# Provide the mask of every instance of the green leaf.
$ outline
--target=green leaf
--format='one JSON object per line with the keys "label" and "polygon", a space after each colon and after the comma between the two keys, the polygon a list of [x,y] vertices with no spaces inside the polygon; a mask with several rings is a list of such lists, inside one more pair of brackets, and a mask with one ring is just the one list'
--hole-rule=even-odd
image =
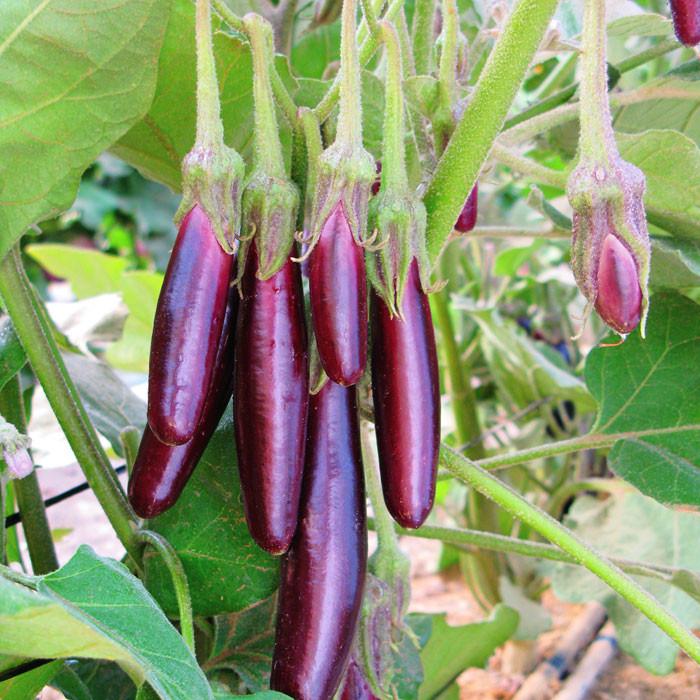
{"label": "green leaf", "polygon": [[[534,342],[512,324],[504,322],[494,309],[478,309],[469,307],[470,314],[480,327],[481,333],[480,342],[485,358],[501,392],[517,406],[523,408],[543,399],[550,399],[554,401],[572,400],[582,412],[593,410],[595,403],[582,381],[565,369],[555,364],[540,351]],[[465,306],[459,299],[456,308]]]}
{"label": "green leaf", "polygon": [[60,673],[54,678],[51,685],[61,691],[68,700],[102,700],[106,698],[110,700],[134,700],[136,693],[136,687],[127,674],[114,662],[85,659],[73,659],[66,662]]}
{"label": "green leaf", "polygon": [[215,691],[214,696],[215,700],[291,700],[289,696],[275,691],[268,691],[245,695],[233,695],[225,691]]}
{"label": "green leaf", "polygon": [[120,279],[127,266],[126,259],[93,250],[78,248],[74,246],[59,244],[26,245],[25,252],[51,274],[69,281],[73,292],[78,299],[82,299],[119,290]]}
{"label": "green leaf", "polygon": [[262,690],[268,686],[271,666],[275,631],[275,596],[254,604],[238,613],[217,616],[214,621],[215,634],[209,658],[202,667],[209,674],[222,669],[234,671],[241,679],[247,689],[253,692]]}
{"label": "green leaf", "polygon": [[661,226],[674,235],[700,238],[700,149],[689,137],[675,131],[654,129],[636,135],[618,134],[617,141],[622,157],[643,169],[647,182],[645,204],[649,221]]}
{"label": "green leaf", "polygon": [[132,426],[142,429],[146,422],[146,405],[122,381],[110,367],[104,363],[81,354],[67,352],[62,355],[68,371],[76,386],[85,406],[88,416],[98,432],[108,439],[117,454],[122,454],[120,434],[125,427]]}
{"label": "green leaf", "polygon": [[670,37],[673,33],[673,26],[671,20],[659,14],[653,13],[644,13],[640,14],[634,14],[614,20],[607,25],[607,33],[609,37],[617,37],[626,38],[634,36],[655,36]]}
{"label": "green leaf", "polygon": [[435,77],[422,75],[420,76],[411,76],[405,80],[404,85],[407,100],[420,114],[429,119],[432,118],[438,106],[439,96],[439,83]]}
{"label": "green leaf", "polygon": [[328,65],[340,59],[340,22],[331,24],[319,27],[305,35],[292,49],[291,58],[291,63],[295,74],[301,77],[321,79]]}
{"label": "green leaf", "polygon": [[652,250],[650,283],[654,287],[659,288],[676,289],[700,286],[700,242],[689,239],[652,237]]}
{"label": "green leaf", "polygon": [[516,631],[519,621],[519,614],[507,606],[498,604],[493,610],[489,618],[481,622],[456,627],[448,626],[445,615],[434,615],[430,638],[421,653],[425,679],[420,688],[418,700],[430,700],[447,688],[463,670],[472,667],[484,667],[486,663],[497,647],[509,639]]}
{"label": "green leaf", "polygon": [[[248,532],[241,502],[230,411],[226,411],[224,420],[209,445],[202,459],[175,506],[150,522],[149,527],[165,536],[177,551],[189,579],[195,615],[214,615],[240,611],[270,596],[278,585],[279,560],[266,553],[255,544]],[[159,556],[152,550],[147,550],[144,559],[146,585],[167,612],[177,615],[177,604],[169,573]]]}
{"label": "green leaf", "polygon": [[66,210],[76,196],[81,174],[100,153],[120,137],[145,114],[152,100],[156,75],[156,62],[170,8],[169,0],[122,0],[118,3],[99,3],[71,0],[5,0],[0,6],[0,45],[3,51],[0,66],[0,115],[0,183],[0,260],[31,224]]}
{"label": "green leaf", "polygon": [[[700,402],[696,399],[700,393],[700,307],[685,297],[672,293],[653,295],[645,340],[636,332],[618,347],[597,347],[587,357],[585,373],[587,385],[599,405],[599,413],[593,431],[609,434],[629,432],[631,437],[617,441],[608,456],[609,466],[619,475],[644,493],[663,503],[700,505]],[[644,431],[666,431],[656,435],[645,435]]]}
{"label": "green leaf", "polygon": [[[696,79],[700,74],[700,68],[697,61],[693,61],[689,71],[683,73],[677,72],[646,82],[643,89],[650,95],[650,99],[623,107],[617,111],[615,119],[615,131],[633,134],[643,132],[649,129],[672,129],[683,133],[700,146],[700,111],[696,108],[700,98],[700,81]],[[662,95],[673,96],[673,99],[662,99]]]}
{"label": "green leaf", "polygon": [[[700,540],[700,518],[697,514],[670,510],[636,493],[610,496],[603,502],[588,496],[577,499],[569,513],[567,523],[584,541],[595,542],[605,555],[649,562],[661,565],[680,566],[697,572],[700,568],[700,549],[688,544]],[[557,596],[570,602],[586,602],[594,599],[604,604],[615,627],[621,648],[632,656],[649,671],[659,674],[670,673],[674,667],[678,648],[670,639],[645,617],[592,574],[578,567],[557,564],[551,566],[553,588]],[[692,629],[700,624],[700,603],[676,587],[648,577],[635,577],[664,607]]]}
{"label": "green leaf", "polygon": [[98,556],[89,547],[82,545],[66,565],[57,571],[38,579],[38,590],[34,591],[5,579],[0,579],[0,653],[29,658],[54,658],[83,657],[115,660],[139,684],[146,679],[165,700],[212,699],[211,690],[195,659],[180,636],[139,581],[119,562]]}
{"label": "green leaf", "polygon": [[63,661],[55,661],[42,665],[37,668],[0,683],[0,697],[4,700],[34,700],[42,689],[49,683],[60,670],[63,664]]}
{"label": "green leaf", "polygon": [[26,356],[9,317],[5,316],[0,317],[0,391],[4,387],[6,383],[16,375],[26,363]]}
{"label": "green leaf", "polygon": [[512,247],[502,250],[497,256],[494,262],[493,271],[494,275],[511,277],[516,275],[519,268],[533,256],[546,242],[541,239],[537,239],[527,246]]}

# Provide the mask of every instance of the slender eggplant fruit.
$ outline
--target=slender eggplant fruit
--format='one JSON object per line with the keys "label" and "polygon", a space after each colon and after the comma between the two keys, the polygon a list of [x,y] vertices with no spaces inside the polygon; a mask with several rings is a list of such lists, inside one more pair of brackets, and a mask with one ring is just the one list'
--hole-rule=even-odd
{"label": "slender eggplant fruit", "polygon": [[214,370],[200,423],[194,435],[188,442],[181,445],[167,445],[159,440],[147,424],[144,432],[129,482],[129,499],[136,513],[143,518],[153,518],[167,510],[176,502],[203,453],[216,428],[231,397],[233,382],[234,334],[238,301],[238,290],[231,287],[214,366]]}
{"label": "slender eggplant fruit", "polygon": [[472,189],[468,197],[465,201],[463,208],[455,224],[455,230],[461,233],[467,233],[475,228],[477,219],[478,209],[478,182]]}
{"label": "slender eggplant fruit", "polygon": [[367,297],[364,251],[354,240],[342,201],[332,211],[323,226],[318,241],[310,254],[309,263],[310,293],[312,320],[322,366],[332,381],[345,386],[354,385],[364,373],[367,357]]}
{"label": "slender eggplant fruit", "polygon": [[339,686],[347,664],[360,613],[366,569],[367,555],[365,502],[355,390],[328,381],[318,394],[311,396],[304,479],[299,524],[292,544],[282,563],[275,645],[272,665],[271,688],[288,694],[297,700],[331,700]]}
{"label": "slender eggplant fruit", "polygon": [[346,673],[340,700],[378,700],[378,698],[373,694],[369,685],[356,661],[352,660],[349,665]]}
{"label": "slender eggplant fruit", "polygon": [[149,367],[148,422],[155,435],[163,442],[176,445],[186,443],[194,436],[201,420],[213,370],[227,304],[233,257],[225,253],[218,242],[208,218],[201,207],[196,204],[183,219],[164,279],[156,310]]}
{"label": "slender eggplant fruit", "polygon": [[234,417],[239,469],[246,517],[251,535],[262,548],[274,554],[281,554],[288,549],[296,529],[304,463],[304,448],[308,407],[308,355],[300,267],[289,259],[272,277],[261,281],[257,276],[258,258],[256,245],[253,241],[248,252],[242,283],[242,297],[236,335],[234,402]]}
{"label": "slender eggplant fruit", "polygon": [[392,315],[383,300],[374,293],[372,305],[372,383],[378,451],[385,502],[393,518],[403,527],[418,528],[426,519],[433,505],[435,490],[440,432],[440,401],[437,358],[429,303],[421,285],[416,259],[411,264],[401,306],[402,317]]}
{"label": "slender eggplant fruit", "polygon": [[688,46],[694,46],[700,43],[700,0],[670,0],[670,4],[675,32],[677,37],[680,42]]}

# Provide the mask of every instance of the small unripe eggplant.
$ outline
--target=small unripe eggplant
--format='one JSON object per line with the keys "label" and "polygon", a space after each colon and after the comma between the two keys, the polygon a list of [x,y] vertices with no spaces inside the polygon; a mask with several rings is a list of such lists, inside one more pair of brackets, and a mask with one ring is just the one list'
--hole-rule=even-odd
{"label": "small unripe eggplant", "polygon": [[687,46],[694,46],[700,44],[700,0],[670,0],[670,4],[675,32],[679,41]]}
{"label": "small unripe eggplant", "polygon": [[454,227],[459,233],[467,233],[475,228],[477,219],[478,209],[478,183],[475,184],[465,202]]}
{"label": "small unripe eggplant", "polygon": [[234,418],[239,470],[246,518],[251,535],[262,548],[274,554],[281,554],[288,549],[296,528],[302,479],[308,407],[308,355],[300,267],[289,258],[269,279],[259,280],[257,247],[254,241],[248,251],[241,283],[242,293],[236,336],[234,402]]}
{"label": "small unripe eggplant", "polygon": [[343,203],[339,202],[323,224],[320,235],[310,255],[309,262],[310,296],[312,321],[322,366],[332,381],[345,386],[354,385],[364,373],[367,357],[367,290],[364,251],[354,238]]}
{"label": "small unripe eggplant", "polygon": [[604,239],[599,259],[597,277],[597,294],[595,304],[596,310],[606,324],[619,333],[625,335],[636,328],[641,318],[642,296],[636,264],[631,252],[619,239],[609,233]]}
{"label": "small unripe eggplant", "polygon": [[181,445],[169,445],[160,441],[147,424],[145,429],[130,478],[128,490],[129,499],[136,513],[143,518],[153,518],[170,508],[176,502],[207,446],[231,397],[233,383],[234,333],[239,292],[231,286],[227,306],[218,346],[214,369],[200,422],[194,435],[189,441]]}
{"label": "small unripe eggplant", "polygon": [[182,221],[168,266],[156,309],[149,366],[148,423],[160,442],[180,446],[193,438],[201,420],[214,368],[216,355],[227,305],[233,258],[221,248],[208,217],[199,205],[195,205]]}
{"label": "small unripe eggplant", "polygon": [[331,700],[338,689],[348,661],[360,614],[367,561],[365,500],[355,390],[328,381],[317,395],[311,396],[304,479],[299,524],[292,544],[282,563],[275,643],[271,679],[271,689],[286,693],[297,700]]}
{"label": "small unripe eggplant", "polygon": [[385,502],[393,518],[403,527],[418,528],[428,516],[434,501],[440,433],[440,400],[437,356],[430,309],[427,297],[421,286],[418,263],[412,259],[400,307],[401,316],[392,315],[384,301],[374,292],[372,300],[372,384],[378,452]]}

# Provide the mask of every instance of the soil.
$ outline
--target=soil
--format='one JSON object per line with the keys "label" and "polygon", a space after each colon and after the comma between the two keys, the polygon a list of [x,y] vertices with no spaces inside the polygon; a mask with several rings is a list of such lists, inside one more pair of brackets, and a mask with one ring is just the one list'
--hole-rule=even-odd
{"label": "soil", "polygon": [[[458,625],[481,620],[484,615],[457,572],[436,574],[440,548],[438,543],[416,538],[403,538],[402,545],[412,558],[412,611],[429,612],[446,612],[449,624]],[[595,700],[700,700],[700,667],[684,655],[680,655],[674,672],[664,677],[657,677],[643,670],[624,654],[619,655],[599,680],[589,698]],[[101,555],[119,558],[123,552],[92,493],[86,491],[51,508],[49,512],[50,527],[70,530],[57,543],[59,561],[65,564],[80,543],[88,543]],[[503,671],[504,649],[499,649],[490,660],[486,669],[468,669],[458,679],[461,700],[508,700],[514,696],[526,675],[510,674]],[[550,591],[543,595],[543,603],[552,617],[553,627],[536,641],[536,655],[538,659],[546,658],[552,652],[561,636],[584,607],[558,601]],[[44,497],[53,495],[84,481],[78,466],[39,470],[39,476]],[[46,688],[40,696],[40,700],[61,700],[62,696]],[[542,700],[550,700],[560,687],[555,682]]]}

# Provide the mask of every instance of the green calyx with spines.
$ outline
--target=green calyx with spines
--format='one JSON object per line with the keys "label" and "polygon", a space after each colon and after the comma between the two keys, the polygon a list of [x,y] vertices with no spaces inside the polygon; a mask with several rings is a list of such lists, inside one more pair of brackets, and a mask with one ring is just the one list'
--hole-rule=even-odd
{"label": "green calyx with spines", "polygon": [[380,24],[387,55],[386,100],[385,105],[381,184],[379,192],[371,202],[369,217],[371,228],[377,232],[375,246],[367,261],[367,274],[377,293],[384,301],[392,314],[400,316],[403,296],[411,262],[415,258],[418,264],[423,288],[426,292],[429,287],[430,266],[425,239],[427,220],[426,210],[422,202],[409,186],[406,169],[405,146],[405,113],[402,83],[402,58],[399,38],[396,30],[392,24],[384,20]]}
{"label": "green calyx with spines", "polygon": [[270,72],[274,54],[272,29],[269,23],[257,14],[249,13],[243,19],[253,58],[253,87],[256,125],[255,134],[253,170],[245,185],[243,196],[243,216],[245,229],[243,234],[239,266],[239,272],[245,269],[245,260],[251,242],[255,241],[258,257],[257,277],[262,280],[269,279],[285,264],[292,250],[299,199],[298,189],[286,174],[280,141],[270,78]]}
{"label": "green calyx with spines", "polygon": [[211,18],[209,0],[197,0],[196,13],[197,75],[197,129],[194,147],[183,160],[183,197],[175,219],[177,225],[197,203],[203,209],[210,221],[216,236],[224,251],[230,254],[236,253],[238,236],[240,230],[242,183],[245,171],[245,165],[240,155],[233,149],[224,144],[219,95],[211,33]]}

